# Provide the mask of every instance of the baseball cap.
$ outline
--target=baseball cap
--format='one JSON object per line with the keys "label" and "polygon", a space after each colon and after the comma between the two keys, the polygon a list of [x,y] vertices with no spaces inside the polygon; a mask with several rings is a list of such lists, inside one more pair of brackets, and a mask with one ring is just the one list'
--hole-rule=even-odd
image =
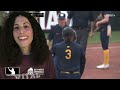
{"label": "baseball cap", "polygon": [[65,14],[63,13],[59,13],[58,15],[58,19],[61,20],[65,19]]}

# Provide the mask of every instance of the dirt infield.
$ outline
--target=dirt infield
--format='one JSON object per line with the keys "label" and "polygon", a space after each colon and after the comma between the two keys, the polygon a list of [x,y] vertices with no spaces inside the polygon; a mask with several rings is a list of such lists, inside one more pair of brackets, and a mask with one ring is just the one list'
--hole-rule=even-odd
{"label": "dirt infield", "polygon": [[97,69],[96,66],[100,64],[102,64],[103,60],[103,51],[101,46],[100,44],[98,45],[88,45],[86,55],[86,60],[87,58],[86,62],[85,69],[83,74],[81,78],[82,79],[120,79],[120,44],[111,44],[109,45],[110,51],[110,68],[108,69]]}

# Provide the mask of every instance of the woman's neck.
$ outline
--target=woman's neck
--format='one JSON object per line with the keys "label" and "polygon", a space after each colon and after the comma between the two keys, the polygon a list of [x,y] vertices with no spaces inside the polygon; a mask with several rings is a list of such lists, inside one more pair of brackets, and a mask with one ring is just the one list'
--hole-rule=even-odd
{"label": "woman's neck", "polygon": [[30,53],[30,47],[23,47],[25,48],[21,48],[21,50],[24,56],[25,55],[29,55]]}

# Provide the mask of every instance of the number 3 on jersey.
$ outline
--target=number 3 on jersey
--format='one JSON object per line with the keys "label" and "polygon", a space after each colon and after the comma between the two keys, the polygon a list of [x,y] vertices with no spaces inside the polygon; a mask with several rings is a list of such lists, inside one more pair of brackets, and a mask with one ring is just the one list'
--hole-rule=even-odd
{"label": "number 3 on jersey", "polygon": [[65,52],[68,54],[64,57],[67,59],[71,59],[71,50],[70,49],[66,49]]}

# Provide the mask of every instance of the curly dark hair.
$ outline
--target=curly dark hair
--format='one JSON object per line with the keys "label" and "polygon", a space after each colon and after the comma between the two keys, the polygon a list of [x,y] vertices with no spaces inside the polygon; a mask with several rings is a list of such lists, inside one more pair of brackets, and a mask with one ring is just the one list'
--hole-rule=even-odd
{"label": "curly dark hair", "polygon": [[33,33],[33,40],[31,44],[30,57],[30,59],[34,65],[39,64],[43,64],[43,63],[49,55],[50,53],[46,40],[45,35],[43,31],[40,26],[40,25],[34,17],[30,14],[26,12],[20,11],[16,11],[11,13],[10,14],[7,18],[1,31],[0,36],[0,64],[4,66],[8,66],[9,65],[13,66],[20,65],[22,62],[22,53],[18,45],[15,41],[13,35],[13,28],[15,20],[17,16],[21,15],[27,18],[31,24],[32,25]]}

